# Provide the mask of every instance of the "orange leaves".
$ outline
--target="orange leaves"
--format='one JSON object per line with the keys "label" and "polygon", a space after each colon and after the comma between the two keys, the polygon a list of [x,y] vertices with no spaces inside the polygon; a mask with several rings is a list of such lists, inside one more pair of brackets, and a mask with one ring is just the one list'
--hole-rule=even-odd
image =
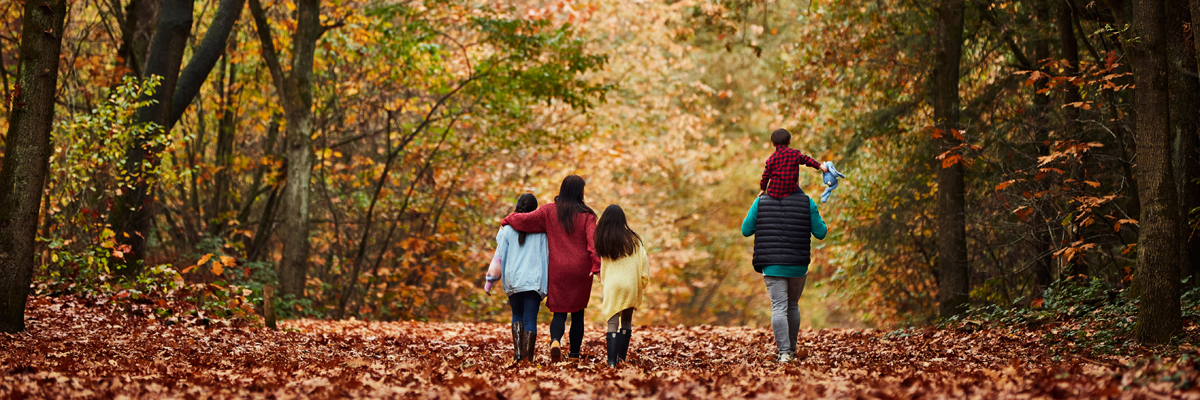
{"label": "orange leaves", "polygon": [[1014,180],[1009,180],[996,185],[994,190],[996,191],[1000,191],[1005,189],[1013,184],[1017,182],[1024,181],[1023,179],[1012,179]]}
{"label": "orange leaves", "polygon": [[[966,166],[971,166],[974,160],[965,159],[961,153],[966,149],[978,151],[982,147],[968,143],[962,131],[955,129],[949,129],[952,137],[962,143],[934,157],[938,160],[941,160],[941,168],[948,168],[958,163],[962,163]],[[926,128],[932,138],[936,140],[944,138],[946,132],[941,129],[931,126]]]}
{"label": "orange leaves", "polygon": [[[945,131],[939,128],[931,127],[926,128],[930,133],[931,137],[934,139],[941,139],[945,135]],[[961,131],[956,129],[951,129],[950,132],[954,138],[960,141],[966,141],[965,137]]]}
{"label": "orange leaves", "polygon": [[962,156],[958,154],[943,153],[937,157],[942,161],[941,164],[942,168],[948,168],[962,161]]}
{"label": "orange leaves", "polygon": [[1014,211],[1022,221],[1027,221],[1028,215],[1032,212],[1032,208],[1028,206],[1023,206],[1018,208],[1018,209]]}
{"label": "orange leaves", "polygon": [[[179,316],[158,320],[152,307],[175,308],[185,305],[154,299],[140,303],[130,302],[126,292],[112,297],[34,297],[29,300],[30,325],[42,334],[0,335],[0,360],[7,368],[0,378],[0,397],[64,398],[87,395],[177,397],[200,392],[215,397],[256,397],[268,392],[275,397],[403,398],[412,397],[464,398],[671,397],[722,398],[849,398],[868,392],[902,398],[954,397],[966,386],[979,398],[1050,398],[1066,391],[1084,399],[1114,393],[1114,385],[1143,374],[1158,382],[1158,374],[1192,377],[1197,371],[1192,361],[1138,366],[1116,357],[1083,353],[1054,341],[1061,331],[1052,324],[1040,329],[984,323],[951,323],[947,329],[912,328],[893,331],[838,329],[800,330],[796,361],[785,365],[774,363],[774,339],[769,328],[709,326],[635,327],[626,362],[614,370],[604,365],[603,330],[590,325],[585,331],[581,360],[550,364],[542,341],[534,361],[511,365],[511,332],[505,324],[291,320],[280,321],[282,332],[235,324],[203,313],[174,312]],[[1178,397],[1183,390],[1167,385],[1119,385],[1132,398]],[[1066,366],[1054,356],[1075,360],[1081,366]],[[1150,350],[1135,350],[1133,357],[1151,356]],[[1046,308],[1040,297],[1030,306]],[[1088,373],[1070,372],[1085,367]]]}
{"label": "orange leaves", "polygon": [[1092,110],[1092,101],[1080,101],[1078,102],[1068,103],[1061,106],[1064,108],[1068,107],[1081,108],[1084,110]]}
{"label": "orange leaves", "polygon": [[1114,232],[1119,232],[1122,224],[1131,224],[1135,225],[1138,224],[1138,221],[1133,219],[1121,219],[1115,223],[1114,226]]}
{"label": "orange leaves", "polygon": [[188,273],[198,267],[206,264],[211,261],[212,263],[210,270],[214,275],[222,275],[226,267],[231,267],[236,266],[236,260],[232,257],[224,255],[220,255],[215,259],[212,258],[216,255],[209,253],[201,257],[194,265],[184,268],[180,273]]}
{"label": "orange leaves", "polygon": [[1056,258],[1065,258],[1065,262],[1070,262],[1076,255],[1096,247],[1096,243],[1083,243],[1082,241],[1078,241],[1069,246],[1057,251],[1052,255]]}

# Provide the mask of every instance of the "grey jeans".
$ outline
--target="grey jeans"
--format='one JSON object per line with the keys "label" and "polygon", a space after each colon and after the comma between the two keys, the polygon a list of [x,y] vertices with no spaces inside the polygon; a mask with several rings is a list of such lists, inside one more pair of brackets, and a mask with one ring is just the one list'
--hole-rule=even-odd
{"label": "grey jeans", "polygon": [[791,278],[764,276],[764,279],[772,308],[771,324],[779,353],[795,353],[798,333],[801,319],[798,307],[798,301],[803,291],[807,277]]}

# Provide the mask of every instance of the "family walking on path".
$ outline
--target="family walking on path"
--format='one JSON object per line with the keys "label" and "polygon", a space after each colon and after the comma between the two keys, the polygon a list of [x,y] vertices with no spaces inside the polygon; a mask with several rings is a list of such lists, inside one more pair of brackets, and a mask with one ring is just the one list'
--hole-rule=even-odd
{"label": "family walking on path", "polygon": [[[607,207],[598,221],[595,212],[584,203],[585,180],[573,174],[563,180],[554,202],[539,206],[535,196],[527,193],[518,196],[513,213],[504,218],[496,238],[497,248],[487,272],[485,290],[489,292],[495,281],[502,281],[511,306],[514,362],[533,361],[537,347],[536,322],[542,299],[553,314],[550,330],[550,362],[562,362],[562,342],[568,315],[572,319],[566,359],[579,359],[584,332],[584,314],[589,302],[593,277],[599,275],[603,289],[602,316],[609,320],[606,336],[608,365],[613,368],[626,360],[632,335],[632,315],[641,304],[649,278],[649,261],[641,237],[630,228],[623,208],[614,204]],[[800,165],[820,169],[829,188],[822,197],[826,200],[841,176],[828,161],[823,165],[789,146],[791,133],[780,128],[770,136],[777,149],[767,160],[760,186],[762,191],[752,205],[742,225],[742,235],[755,237],[753,264],[755,271],[763,275],[772,308],[772,326],[781,363],[794,359],[800,320],[798,301],[805,283],[810,257],[810,237],[825,238],[827,230],[815,203],[797,184]]]}

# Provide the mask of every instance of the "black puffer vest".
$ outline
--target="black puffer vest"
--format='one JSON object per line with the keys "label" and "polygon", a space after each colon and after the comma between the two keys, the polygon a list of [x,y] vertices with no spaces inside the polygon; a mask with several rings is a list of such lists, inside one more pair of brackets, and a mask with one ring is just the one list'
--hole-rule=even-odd
{"label": "black puffer vest", "polygon": [[764,194],[759,199],[757,212],[753,265],[756,271],[761,272],[764,267],[773,265],[790,266],[804,266],[810,264],[810,246],[812,229],[809,197],[800,189],[793,194],[781,199],[776,199]]}

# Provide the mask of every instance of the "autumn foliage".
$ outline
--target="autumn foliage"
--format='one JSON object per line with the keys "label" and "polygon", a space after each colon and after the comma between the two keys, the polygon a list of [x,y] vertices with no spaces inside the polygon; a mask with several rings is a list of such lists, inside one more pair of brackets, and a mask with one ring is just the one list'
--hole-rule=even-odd
{"label": "autumn foliage", "polygon": [[830,329],[801,331],[799,361],[784,366],[773,362],[773,339],[769,330],[748,327],[680,326],[635,327],[629,362],[613,370],[604,365],[602,335],[594,326],[588,329],[580,361],[549,365],[544,342],[535,364],[511,365],[510,334],[504,324],[293,320],[282,323],[279,332],[196,313],[189,303],[171,302],[172,315],[164,318],[152,312],[158,305],[107,296],[68,296],[31,298],[28,332],[0,337],[0,396],[112,398],[123,396],[139,397],[216,396],[293,398],[371,397],[438,398],[621,397],[726,398],[773,397],[842,398],[851,397],[906,398],[1138,398],[1197,394],[1196,348],[1151,357],[1143,350],[1126,357],[1105,356],[1066,346],[1052,335],[1055,327],[1028,328],[972,323],[951,326],[946,329],[923,328],[894,331]]}

